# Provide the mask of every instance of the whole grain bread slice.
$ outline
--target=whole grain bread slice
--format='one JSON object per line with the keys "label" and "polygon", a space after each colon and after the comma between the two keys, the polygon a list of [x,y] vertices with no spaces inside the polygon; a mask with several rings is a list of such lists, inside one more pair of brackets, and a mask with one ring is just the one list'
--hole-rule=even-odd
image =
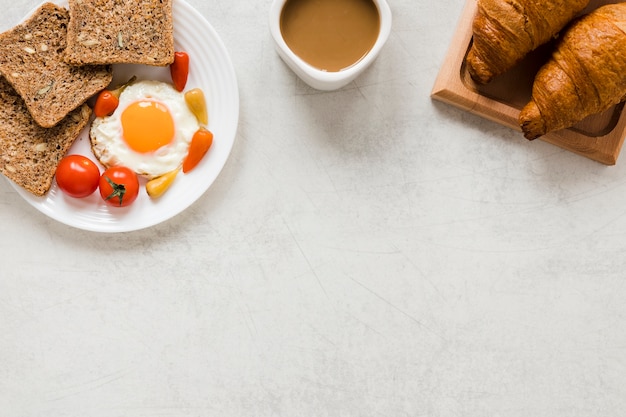
{"label": "whole grain bread slice", "polygon": [[90,120],[91,110],[86,103],[74,110],[59,123],[51,128],[44,128],[35,122],[28,111],[22,99],[6,80],[0,76],[0,172],[20,186],[37,196],[41,196],[47,193],[50,188],[59,162],[80,134],[82,130]]}
{"label": "whole grain bread slice", "polygon": [[172,63],[174,58],[174,46],[172,0],[69,0],[70,20],[65,61],[73,65],[98,64],[140,64],[156,66],[165,66]]}
{"label": "whole grain bread slice", "polygon": [[87,99],[107,86],[112,80],[112,68],[108,66],[91,66],[77,67],[68,65],[64,60],[64,51],[66,47],[67,27],[69,20],[69,10],[50,3],[46,3],[41,6],[25,21],[0,35],[0,72],[23,99],[34,120],[43,127],[51,127],[62,120],[68,113],[87,101]]}

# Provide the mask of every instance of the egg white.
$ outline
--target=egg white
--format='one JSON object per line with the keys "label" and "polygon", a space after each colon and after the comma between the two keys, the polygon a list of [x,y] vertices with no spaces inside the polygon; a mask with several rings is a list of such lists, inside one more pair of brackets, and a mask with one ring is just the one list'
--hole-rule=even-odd
{"label": "egg white", "polygon": [[[145,80],[136,82],[126,87],[122,92],[119,98],[119,105],[113,114],[107,117],[95,118],[91,125],[90,136],[92,150],[97,159],[106,167],[115,166],[126,166],[138,174],[148,178],[156,177],[180,167],[187,154],[192,135],[200,128],[197,119],[187,106],[183,93],[177,91],[169,84],[157,81]],[[146,99],[154,100],[162,103],[168,108],[174,121],[175,135],[172,142],[151,153],[143,153],[137,152],[130,148],[123,137],[123,129],[121,121],[121,115],[128,106],[137,101]]]}

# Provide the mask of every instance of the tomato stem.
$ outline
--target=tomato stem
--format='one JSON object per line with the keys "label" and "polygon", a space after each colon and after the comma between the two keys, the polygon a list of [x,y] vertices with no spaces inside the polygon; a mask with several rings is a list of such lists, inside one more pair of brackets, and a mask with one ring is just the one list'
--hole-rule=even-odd
{"label": "tomato stem", "polygon": [[105,200],[109,200],[114,198],[117,197],[119,198],[119,205],[122,206],[123,198],[126,192],[126,188],[125,188],[124,184],[120,184],[116,183],[107,176],[105,176],[106,181],[107,181],[112,188],[113,191],[105,198]]}

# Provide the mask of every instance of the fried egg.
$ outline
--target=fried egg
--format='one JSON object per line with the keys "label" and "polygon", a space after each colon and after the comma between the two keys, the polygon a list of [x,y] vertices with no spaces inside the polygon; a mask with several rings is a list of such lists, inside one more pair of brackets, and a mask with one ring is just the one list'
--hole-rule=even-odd
{"label": "fried egg", "polygon": [[133,170],[138,174],[149,179],[162,175],[179,167],[186,156],[192,136],[200,126],[197,119],[187,106],[183,93],[177,91],[169,84],[157,81],[144,80],[134,83],[126,87],[120,95],[118,107],[111,116],[95,118],[91,125],[90,136],[92,150],[97,159],[106,167],[115,166],[125,166]]}

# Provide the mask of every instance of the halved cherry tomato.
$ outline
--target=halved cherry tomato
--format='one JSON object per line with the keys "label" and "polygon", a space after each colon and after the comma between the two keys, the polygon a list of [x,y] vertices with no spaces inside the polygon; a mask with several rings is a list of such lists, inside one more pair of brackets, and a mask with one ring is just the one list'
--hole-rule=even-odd
{"label": "halved cherry tomato", "polygon": [[136,77],[134,75],[130,80],[114,89],[115,90],[102,90],[98,96],[95,103],[93,111],[96,117],[104,117],[110,115],[115,111],[119,104],[119,97],[123,90],[130,84],[135,81]]}
{"label": "halved cherry tomato", "polygon": [[82,155],[76,154],[72,154],[62,158],[56,170],[56,180],[57,184],[62,191],[71,197],[80,198],[86,197],[92,194],[98,187],[100,176],[100,171],[96,164],[88,158]]}
{"label": "halved cherry tomato", "polygon": [[139,183],[137,174],[129,168],[121,166],[107,168],[100,177],[99,182],[100,195],[105,202],[111,206],[120,207],[128,206],[136,200],[139,190]]}
{"label": "halved cherry tomato", "polygon": [[177,91],[182,92],[184,89],[187,82],[189,71],[189,55],[185,52],[175,52],[174,56],[174,60],[170,67],[170,72],[172,80],[174,86]]}
{"label": "halved cherry tomato", "polygon": [[195,133],[192,138],[188,152],[188,154],[183,162],[183,172],[186,173],[194,169],[210,148],[213,140],[213,133],[204,127],[200,127]]}

